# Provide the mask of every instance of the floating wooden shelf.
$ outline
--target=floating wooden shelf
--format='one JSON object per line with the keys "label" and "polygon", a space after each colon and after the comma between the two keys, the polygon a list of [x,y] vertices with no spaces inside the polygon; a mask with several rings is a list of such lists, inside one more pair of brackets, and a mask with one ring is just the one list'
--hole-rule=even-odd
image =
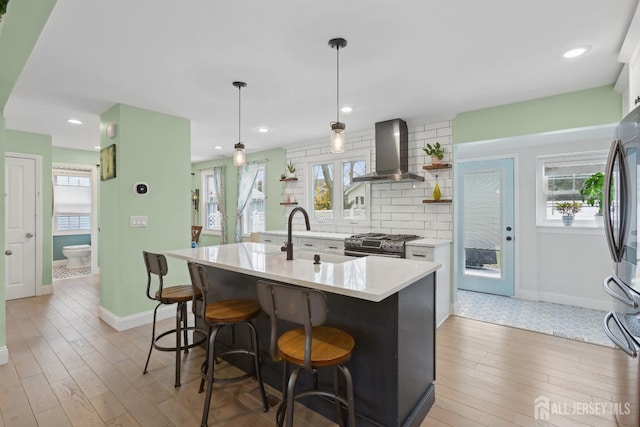
{"label": "floating wooden shelf", "polygon": [[281,182],[289,182],[296,181],[299,179],[296,177],[287,177],[289,178],[285,178],[278,180]]}
{"label": "floating wooden shelf", "polygon": [[452,203],[452,200],[450,199],[444,199],[436,200],[430,199],[426,199],[422,201],[424,202],[422,203]]}
{"label": "floating wooden shelf", "polygon": [[452,168],[452,164],[448,163],[443,163],[439,164],[435,164],[425,165],[423,166],[423,170],[435,170],[450,169]]}
{"label": "floating wooden shelf", "polygon": [[292,205],[296,205],[299,203],[297,202],[280,202],[280,205],[287,206]]}

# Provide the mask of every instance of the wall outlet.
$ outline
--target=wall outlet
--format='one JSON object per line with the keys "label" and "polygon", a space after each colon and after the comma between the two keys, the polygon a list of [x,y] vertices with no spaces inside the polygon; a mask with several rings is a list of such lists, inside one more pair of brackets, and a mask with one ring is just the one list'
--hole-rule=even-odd
{"label": "wall outlet", "polygon": [[147,216],[130,216],[130,227],[134,228],[135,227],[147,227]]}

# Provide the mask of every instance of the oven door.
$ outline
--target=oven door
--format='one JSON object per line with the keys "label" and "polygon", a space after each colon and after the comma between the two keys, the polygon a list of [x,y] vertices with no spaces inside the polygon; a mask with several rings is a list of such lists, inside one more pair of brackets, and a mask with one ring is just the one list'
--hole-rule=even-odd
{"label": "oven door", "polygon": [[345,256],[361,257],[370,256],[378,256],[394,258],[403,258],[401,254],[395,253],[378,253],[366,252],[354,250],[345,250],[344,253]]}

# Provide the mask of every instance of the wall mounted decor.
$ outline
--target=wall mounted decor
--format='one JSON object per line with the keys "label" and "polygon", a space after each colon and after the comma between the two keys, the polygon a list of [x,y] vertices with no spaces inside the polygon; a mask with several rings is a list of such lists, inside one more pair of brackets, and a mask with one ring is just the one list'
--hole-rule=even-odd
{"label": "wall mounted decor", "polygon": [[101,181],[109,180],[116,177],[116,146],[117,145],[113,144],[100,150],[100,169]]}

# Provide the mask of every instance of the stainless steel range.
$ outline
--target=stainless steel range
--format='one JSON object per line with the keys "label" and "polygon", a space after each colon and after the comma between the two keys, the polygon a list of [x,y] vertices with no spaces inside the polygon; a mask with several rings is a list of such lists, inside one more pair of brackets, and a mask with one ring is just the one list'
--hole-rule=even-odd
{"label": "stainless steel range", "polygon": [[352,256],[360,256],[375,255],[399,258],[405,258],[405,242],[421,238],[417,235],[399,234],[395,235],[379,233],[366,233],[353,235],[345,239],[345,255]]}

